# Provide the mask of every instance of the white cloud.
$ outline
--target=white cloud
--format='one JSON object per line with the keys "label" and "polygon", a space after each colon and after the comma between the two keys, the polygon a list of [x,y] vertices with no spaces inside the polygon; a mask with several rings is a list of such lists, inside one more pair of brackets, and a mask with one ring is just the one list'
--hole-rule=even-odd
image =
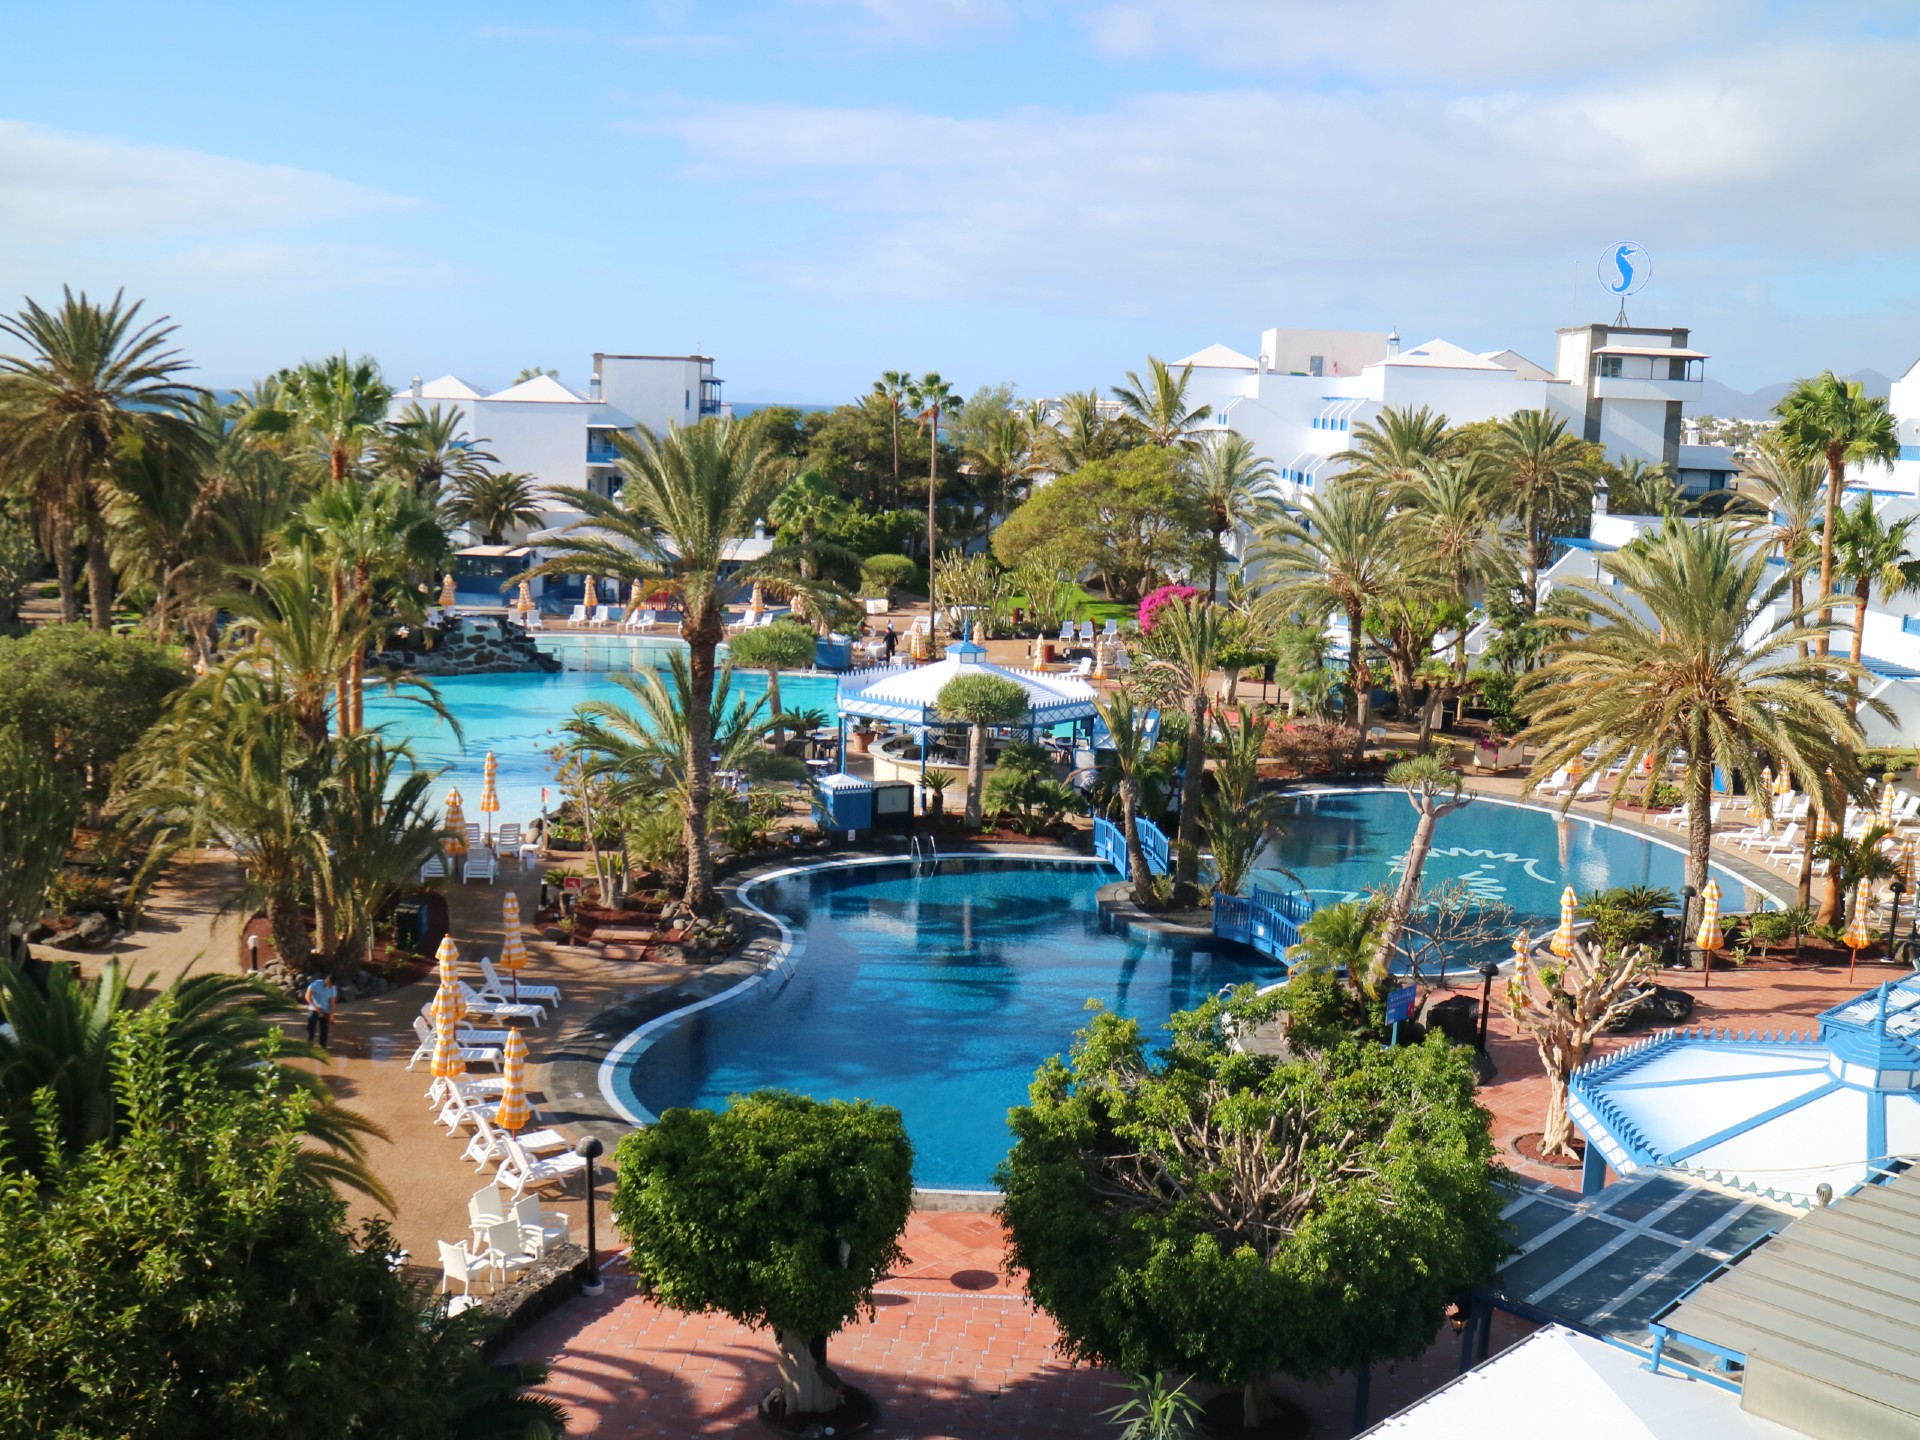
{"label": "white cloud", "polygon": [[244,230],[283,229],[405,211],[421,202],[310,171],[173,147],[68,133],[18,121],[0,121],[0,236],[9,249],[60,246],[108,238],[157,239]]}
{"label": "white cloud", "polygon": [[228,292],[242,291],[270,295],[331,292],[365,289],[403,289],[411,291],[446,288],[469,282],[473,277],[465,268],[438,260],[420,261],[387,247],[340,242],[245,240],[190,247],[152,263],[148,272],[159,279],[213,284]]}

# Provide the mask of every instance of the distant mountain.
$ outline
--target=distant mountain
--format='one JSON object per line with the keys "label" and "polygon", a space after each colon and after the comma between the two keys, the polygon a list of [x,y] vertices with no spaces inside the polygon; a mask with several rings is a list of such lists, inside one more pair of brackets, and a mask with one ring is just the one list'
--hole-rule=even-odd
{"label": "distant mountain", "polygon": [[[1751,392],[1741,392],[1711,378],[1702,381],[1702,394],[1693,412],[1723,418],[1756,421],[1772,418],[1772,407],[1791,390],[1793,382],[1781,382],[1765,386]],[[1848,380],[1862,382],[1868,395],[1887,396],[1892,382],[1888,376],[1869,368],[1843,377]]]}

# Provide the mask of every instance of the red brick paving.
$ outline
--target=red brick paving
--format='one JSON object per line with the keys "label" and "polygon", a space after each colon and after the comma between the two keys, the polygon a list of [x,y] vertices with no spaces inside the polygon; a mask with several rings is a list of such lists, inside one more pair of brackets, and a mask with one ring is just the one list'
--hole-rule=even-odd
{"label": "red brick paving", "polygon": [[[918,1211],[905,1232],[908,1263],[881,1285],[876,1315],[836,1335],[830,1354],[836,1369],[882,1402],[881,1434],[918,1440],[1063,1440],[1113,1434],[1098,1413],[1121,1398],[1113,1374],[1069,1365],[1054,1352],[1055,1327],[1026,1302],[1020,1285],[1004,1273],[1003,1234],[990,1215]],[[754,1404],[774,1381],[771,1339],[722,1317],[682,1316],[638,1295],[623,1267],[611,1267],[604,1297],[572,1300],[512,1346],[511,1356],[549,1360],[553,1373],[544,1391],[569,1407],[572,1434],[700,1437],[755,1429]],[[1739,1027],[1807,1026],[1808,1018],[1889,973],[1870,966],[1849,986],[1844,966],[1796,972],[1728,972],[1703,989],[1697,974],[1663,980],[1696,993],[1695,1023]],[[1500,1074],[1482,1090],[1506,1164],[1515,1170],[1575,1189],[1578,1174],[1535,1166],[1513,1154],[1513,1138],[1541,1126],[1546,1084],[1533,1050],[1498,1010],[1497,997],[1489,1044]],[[1460,1342],[1445,1330],[1424,1356],[1374,1374],[1371,1418],[1375,1421],[1414,1401],[1456,1373]],[[1351,1434],[1352,1378],[1337,1377],[1325,1387],[1277,1386],[1314,1416],[1317,1438]],[[1500,1316],[1493,1331],[1496,1351],[1525,1333],[1526,1324]]]}

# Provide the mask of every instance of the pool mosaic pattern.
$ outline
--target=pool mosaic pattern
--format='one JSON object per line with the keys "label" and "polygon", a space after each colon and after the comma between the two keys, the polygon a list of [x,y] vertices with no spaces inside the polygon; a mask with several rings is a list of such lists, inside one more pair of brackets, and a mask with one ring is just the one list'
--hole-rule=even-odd
{"label": "pool mosaic pattern", "polygon": [[916,1151],[916,1182],[926,1188],[983,1189],[1010,1145],[1005,1111],[1022,1102],[1037,1064],[1068,1047],[1091,997],[1142,1022],[1160,1040],[1169,1014],[1197,1004],[1224,986],[1277,978],[1280,967],[1235,945],[1186,945],[1108,930],[1094,900],[1113,874],[1097,864],[946,860],[938,873],[916,876],[899,863],[829,868],[773,879],[751,890],[752,901],[783,920],[795,934],[793,962],[732,998],[662,1028],[621,1059],[612,1080],[615,1095],[636,1114],[680,1106],[722,1107],[731,1094],[780,1086],[819,1098],[870,1099],[901,1108]]}

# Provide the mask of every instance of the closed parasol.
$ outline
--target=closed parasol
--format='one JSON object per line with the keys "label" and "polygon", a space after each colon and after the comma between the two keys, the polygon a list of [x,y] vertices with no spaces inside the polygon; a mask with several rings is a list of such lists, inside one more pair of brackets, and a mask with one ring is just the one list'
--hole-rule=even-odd
{"label": "closed parasol", "polygon": [[1560,920],[1550,943],[1551,952],[1564,960],[1572,956],[1574,944],[1574,922],[1578,903],[1576,893],[1572,886],[1568,885],[1563,891],[1560,908]]}

